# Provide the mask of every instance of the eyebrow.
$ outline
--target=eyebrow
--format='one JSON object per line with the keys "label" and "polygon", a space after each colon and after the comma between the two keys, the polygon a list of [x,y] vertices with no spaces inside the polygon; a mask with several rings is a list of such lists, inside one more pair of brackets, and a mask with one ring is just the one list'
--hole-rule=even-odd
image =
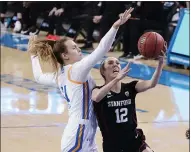
{"label": "eyebrow", "polygon": [[110,59],[112,60],[108,60],[108,62],[112,61],[113,62],[120,62],[118,60],[114,60]]}

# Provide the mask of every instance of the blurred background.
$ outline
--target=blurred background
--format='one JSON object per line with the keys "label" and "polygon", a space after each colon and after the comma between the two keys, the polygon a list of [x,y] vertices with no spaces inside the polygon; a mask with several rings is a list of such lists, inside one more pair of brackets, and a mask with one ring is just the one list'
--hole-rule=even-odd
{"label": "blurred background", "polygon": [[55,40],[59,39],[63,36],[67,36],[73,38],[78,43],[82,50],[93,51],[100,40],[110,28],[114,22],[119,18],[120,13],[124,12],[124,10],[129,8],[130,6],[135,8],[131,18],[126,24],[121,27],[112,48],[109,52],[118,52],[116,56],[117,57],[123,60],[134,59],[132,58],[139,59],[147,64],[155,65],[155,62],[146,61],[147,59],[140,54],[137,47],[137,43],[140,36],[144,33],[150,31],[155,31],[162,35],[167,42],[168,45],[167,60],[166,64],[169,66],[182,69],[189,69],[189,9],[190,5],[189,2],[184,1],[168,2],[163,1],[153,2],[149,2],[123,1],[119,2],[111,1],[70,1],[56,2],[58,1],[50,2],[41,1],[25,2],[8,2],[4,1],[0,2],[1,24],[1,30],[14,32],[23,35],[37,35]]}

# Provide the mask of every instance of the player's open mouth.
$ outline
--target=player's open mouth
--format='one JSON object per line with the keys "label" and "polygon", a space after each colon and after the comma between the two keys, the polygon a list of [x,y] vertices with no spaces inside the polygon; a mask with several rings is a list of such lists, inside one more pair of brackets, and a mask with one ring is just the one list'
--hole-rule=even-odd
{"label": "player's open mouth", "polygon": [[119,70],[118,69],[114,69],[113,72],[114,73],[119,73]]}

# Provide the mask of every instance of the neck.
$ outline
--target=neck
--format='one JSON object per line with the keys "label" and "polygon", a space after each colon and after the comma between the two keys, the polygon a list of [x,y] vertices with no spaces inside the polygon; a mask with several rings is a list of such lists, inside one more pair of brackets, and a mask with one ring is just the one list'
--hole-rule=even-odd
{"label": "neck", "polygon": [[[121,81],[119,81],[114,85],[113,86],[111,89],[111,91],[118,93],[121,91]],[[106,84],[107,84],[111,81],[106,81],[105,85]]]}
{"label": "neck", "polygon": [[70,60],[65,60],[64,63],[65,67],[67,65],[74,64],[74,62]]}

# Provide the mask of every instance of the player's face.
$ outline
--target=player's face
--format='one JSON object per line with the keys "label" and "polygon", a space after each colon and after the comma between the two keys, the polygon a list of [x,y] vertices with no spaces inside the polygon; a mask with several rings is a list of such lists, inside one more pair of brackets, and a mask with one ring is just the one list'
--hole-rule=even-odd
{"label": "player's face", "polygon": [[67,54],[68,59],[75,63],[76,62],[81,60],[83,56],[82,57],[82,53],[81,50],[73,40],[67,40],[65,43],[65,44],[67,48],[68,53]]}
{"label": "player's face", "polygon": [[115,78],[121,69],[121,67],[118,59],[114,58],[115,57],[110,57],[106,59],[105,64],[104,77],[105,75],[106,80],[111,80]]}

